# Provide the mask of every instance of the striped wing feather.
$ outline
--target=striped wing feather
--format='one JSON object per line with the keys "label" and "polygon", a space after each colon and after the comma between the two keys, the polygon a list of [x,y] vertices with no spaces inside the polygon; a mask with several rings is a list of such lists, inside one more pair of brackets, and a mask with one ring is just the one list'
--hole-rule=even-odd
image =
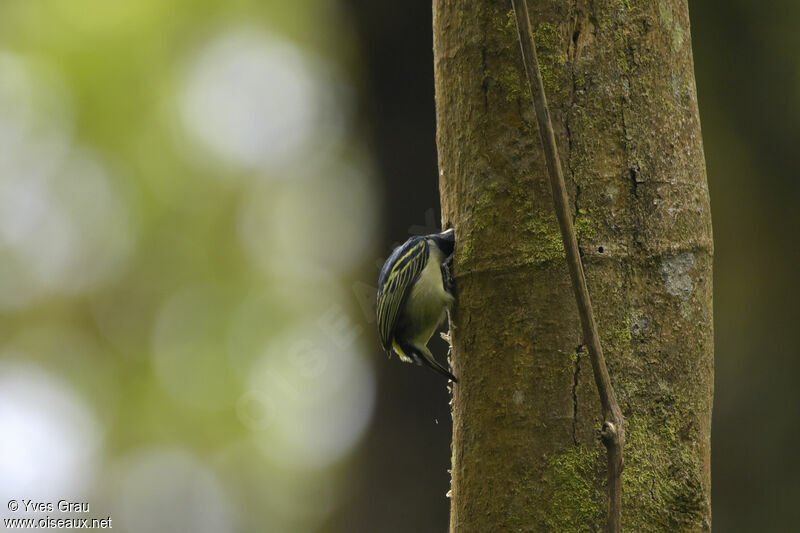
{"label": "striped wing feather", "polygon": [[429,254],[426,241],[422,238],[406,250],[402,250],[397,259],[393,263],[387,276],[379,290],[377,302],[377,309],[378,327],[383,347],[387,350],[391,349],[391,344],[399,313],[409,290],[416,281],[427,263]]}

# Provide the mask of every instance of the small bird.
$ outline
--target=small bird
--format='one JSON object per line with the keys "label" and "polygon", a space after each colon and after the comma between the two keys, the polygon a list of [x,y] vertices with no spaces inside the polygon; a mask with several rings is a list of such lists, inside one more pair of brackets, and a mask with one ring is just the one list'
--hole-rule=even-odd
{"label": "small bird", "polygon": [[435,359],[426,345],[444,318],[446,311],[454,301],[449,274],[445,265],[453,253],[455,244],[454,229],[449,229],[441,233],[413,237],[394,250],[381,269],[378,283],[377,306],[377,324],[383,349],[390,355],[393,348],[403,362],[424,363],[437,372],[457,383],[457,378]]}

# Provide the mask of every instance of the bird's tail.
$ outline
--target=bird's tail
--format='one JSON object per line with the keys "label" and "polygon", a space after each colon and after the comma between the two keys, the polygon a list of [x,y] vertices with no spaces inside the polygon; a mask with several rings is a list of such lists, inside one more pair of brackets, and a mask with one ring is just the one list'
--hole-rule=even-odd
{"label": "bird's tail", "polygon": [[[392,347],[397,354],[401,361],[406,363],[410,363],[415,360],[412,358],[413,352],[402,346],[396,341],[393,341]],[[391,356],[391,349],[387,351],[387,355]]]}
{"label": "bird's tail", "polygon": [[446,377],[455,383],[459,380],[436,360],[428,348],[423,346],[419,348],[411,345],[405,353],[413,353],[419,364],[420,361],[438,373]]}

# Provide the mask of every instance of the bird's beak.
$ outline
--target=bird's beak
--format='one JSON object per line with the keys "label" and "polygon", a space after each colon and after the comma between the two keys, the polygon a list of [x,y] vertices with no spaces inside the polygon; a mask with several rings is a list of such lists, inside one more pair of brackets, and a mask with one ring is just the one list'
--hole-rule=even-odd
{"label": "bird's beak", "polygon": [[437,241],[439,246],[443,251],[448,258],[453,253],[455,245],[455,233],[453,228],[451,228],[434,236]]}

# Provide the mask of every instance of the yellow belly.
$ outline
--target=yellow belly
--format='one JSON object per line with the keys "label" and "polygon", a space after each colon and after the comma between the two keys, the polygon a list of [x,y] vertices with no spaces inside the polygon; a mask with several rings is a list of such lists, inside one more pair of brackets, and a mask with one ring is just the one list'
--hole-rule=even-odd
{"label": "yellow belly", "polygon": [[416,325],[415,335],[408,339],[416,344],[426,345],[428,341],[444,318],[446,308],[453,302],[453,297],[445,290],[442,276],[441,265],[443,258],[440,253],[432,250],[431,257],[412,288],[403,311],[403,318],[401,328],[407,328],[412,323]]}

